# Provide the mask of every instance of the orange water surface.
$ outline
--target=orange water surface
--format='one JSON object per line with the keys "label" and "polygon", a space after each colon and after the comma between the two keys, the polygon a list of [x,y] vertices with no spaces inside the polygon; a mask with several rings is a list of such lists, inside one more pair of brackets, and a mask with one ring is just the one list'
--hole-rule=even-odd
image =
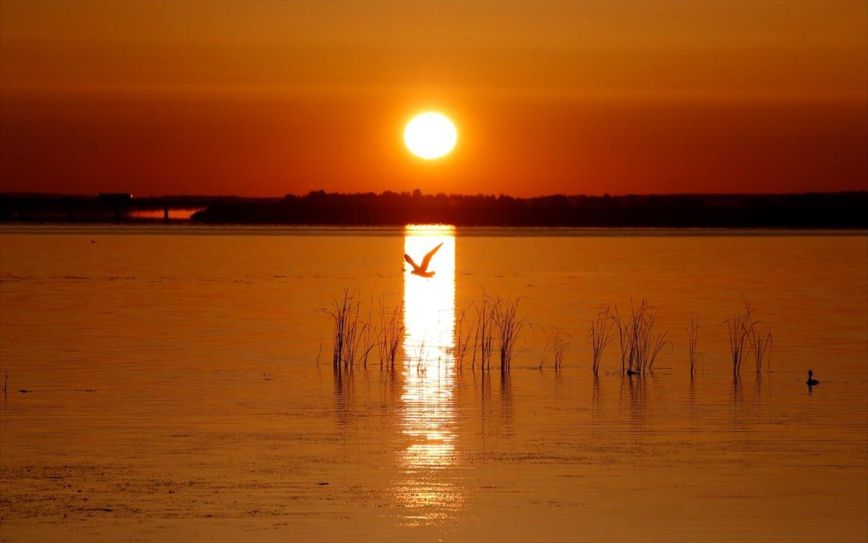
{"label": "orange water surface", "polygon": [[[0,540],[5,541],[375,541],[867,541],[868,526],[868,240],[863,233],[686,232],[649,230],[461,229],[445,226],[409,226],[403,229],[233,228],[170,226],[4,226],[0,232],[0,369],[8,379],[0,410]],[[363,314],[402,304],[403,341],[396,371],[383,370],[373,353],[367,365],[337,373],[332,369],[330,307],[347,288]],[[607,346],[599,376],[592,375],[587,332],[594,314],[607,304],[623,313],[644,298],[655,308],[668,341],[651,375],[629,378],[619,373],[618,339]],[[456,356],[455,339],[485,297],[518,299],[523,324],[510,372],[482,371]],[[775,337],[770,367],[757,376],[750,359],[737,382],[732,375],[724,323],[748,300],[759,325]],[[692,313],[700,322],[697,377],[689,379],[686,328]],[[430,280],[405,273],[404,252],[417,260],[439,243]],[[544,348],[555,330],[569,341],[562,371],[555,372]],[[822,382],[811,390],[803,383],[810,368]]]}

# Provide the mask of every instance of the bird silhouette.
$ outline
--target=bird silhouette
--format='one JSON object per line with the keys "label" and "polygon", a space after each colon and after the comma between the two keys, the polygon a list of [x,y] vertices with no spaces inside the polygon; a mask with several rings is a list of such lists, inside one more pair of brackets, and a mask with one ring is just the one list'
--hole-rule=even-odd
{"label": "bird silhouette", "polygon": [[428,271],[428,267],[433,256],[440,248],[444,243],[440,243],[425,255],[422,260],[421,265],[417,265],[415,261],[408,254],[404,254],[404,258],[413,268],[410,273],[425,278],[432,278],[436,273],[432,271]]}
{"label": "bird silhouette", "polygon": [[813,378],[813,372],[812,370],[808,370],[808,378],[806,382],[806,384],[810,387],[816,385],[817,385],[821,382],[818,380]]}

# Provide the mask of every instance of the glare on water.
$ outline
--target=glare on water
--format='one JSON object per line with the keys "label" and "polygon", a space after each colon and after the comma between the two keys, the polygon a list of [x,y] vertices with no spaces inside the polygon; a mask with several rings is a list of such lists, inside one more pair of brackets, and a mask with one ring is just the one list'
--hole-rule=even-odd
{"label": "glare on water", "polygon": [[[444,501],[457,499],[456,493],[433,479],[429,471],[445,467],[451,463],[455,448],[453,395],[455,383],[455,368],[452,350],[455,321],[455,232],[452,226],[430,225],[410,225],[405,228],[404,251],[417,261],[439,244],[443,244],[432,259],[431,269],[436,274],[430,278],[421,277],[408,273],[404,274],[404,320],[405,328],[402,409],[403,432],[412,440],[404,452],[408,481],[400,486],[402,496],[409,506],[440,506]],[[414,513],[414,517],[426,517]]]}

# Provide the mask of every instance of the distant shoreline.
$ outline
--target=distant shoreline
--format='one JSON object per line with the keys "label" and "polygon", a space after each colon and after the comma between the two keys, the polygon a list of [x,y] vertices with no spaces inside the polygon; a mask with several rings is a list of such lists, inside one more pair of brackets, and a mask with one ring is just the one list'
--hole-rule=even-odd
{"label": "distant shoreline", "polygon": [[394,227],[417,223],[451,224],[460,227],[600,228],[636,229],[649,228],[674,229],[776,229],[795,230],[868,229],[868,191],[800,194],[697,194],[598,196],[571,196],[559,195],[529,198],[486,195],[429,195],[419,193],[341,194],[318,191],[302,196],[288,195],[282,198],[258,198],[195,196],[136,197],[122,193],[82,196],[23,194],[0,194],[0,224],[140,224],[173,223],[204,225]]}
{"label": "distant shoreline", "polygon": [[[251,225],[201,224],[190,221],[176,221],[169,224],[151,221],[116,223],[104,222],[0,222],[0,235],[73,235],[80,236],[123,235],[169,236],[173,235],[194,236],[288,236],[311,237],[324,236],[399,237],[404,235],[406,226],[275,225],[271,224]],[[653,238],[658,237],[677,238],[681,237],[690,238],[754,237],[759,238],[784,237],[868,237],[868,228],[728,228],[706,227],[673,228],[655,227],[552,227],[460,226],[455,228],[455,238],[496,238],[500,237],[539,238]]]}

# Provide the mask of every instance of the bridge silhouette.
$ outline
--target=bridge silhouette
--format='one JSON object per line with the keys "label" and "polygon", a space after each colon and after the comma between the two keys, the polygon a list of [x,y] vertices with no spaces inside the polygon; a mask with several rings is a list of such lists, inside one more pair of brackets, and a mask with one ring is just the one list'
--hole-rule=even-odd
{"label": "bridge silhouette", "polygon": [[[14,194],[0,194],[0,221],[91,222],[122,222],[159,221],[168,222],[187,219],[192,212],[204,209],[216,203],[224,203],[234,201],[238,197],[210,196],[155,196],[137,197],[129,193],[103,193],[95,195]],[[186,211],[188,216],[180,217],[173,217],[173,212]]]}

